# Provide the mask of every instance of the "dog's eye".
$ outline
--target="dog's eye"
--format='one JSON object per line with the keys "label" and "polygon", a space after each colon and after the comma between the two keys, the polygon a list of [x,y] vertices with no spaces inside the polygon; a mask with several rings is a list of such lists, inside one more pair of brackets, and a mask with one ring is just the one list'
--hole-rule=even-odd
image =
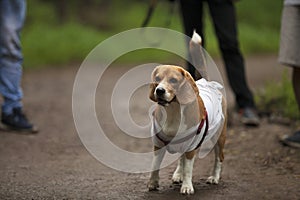
{"label": "dog's eye", "polygon": [[157,82],[161,81],[161,79],[158,75],[157,77],[156,75],[155,80]]}
{"label": "dog's eye", "polygon": [[169,82],[174,84],[178,82],[177,79],[173,78],[172,77],[169,81]]}

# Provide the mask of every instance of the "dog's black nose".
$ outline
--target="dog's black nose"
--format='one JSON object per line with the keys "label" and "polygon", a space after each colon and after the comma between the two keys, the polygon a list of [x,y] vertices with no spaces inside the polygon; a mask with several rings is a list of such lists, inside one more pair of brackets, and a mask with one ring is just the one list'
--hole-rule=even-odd
{"label": "dog's black nose", "polygon": [[157,88],[156,89],[156,93],[158,96],[162,96],[165,92],[165,89],[161,87]]}

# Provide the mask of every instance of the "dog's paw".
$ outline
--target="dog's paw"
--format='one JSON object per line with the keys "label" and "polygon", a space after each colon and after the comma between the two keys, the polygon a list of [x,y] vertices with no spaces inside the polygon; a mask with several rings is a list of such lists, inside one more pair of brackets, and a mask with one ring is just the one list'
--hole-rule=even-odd
{"label": "dog's paw", "polygon": [[172,179],[172,183],[178,185],[176,184],[181,184],[183,179],[182,175],[179,173],[174,173]]}
{"label": "dog's paw", "polygon": [[191,194],[194,194],[194,189],[192,183],[188,183],[190,184],[182,184],[180,191],[181,194],[189,194],[187,195]]}
{"label": "dog's paw", "polygon": [[149,191],[157,191],[159,187],[159,185],[158,181],[154,180],[150,180],[147,185]]}
{"label": "dog's paw", "polygon": [[208,179],[206,181],[207,184],[213,184],[217,185],[219,182],[219,178],[218,178],[214,176],[212,176],[208,177]]}

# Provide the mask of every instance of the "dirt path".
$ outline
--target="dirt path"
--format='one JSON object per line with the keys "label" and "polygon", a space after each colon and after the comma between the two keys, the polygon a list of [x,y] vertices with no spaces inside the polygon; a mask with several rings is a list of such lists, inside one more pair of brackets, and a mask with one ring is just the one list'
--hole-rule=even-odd
{"label": "dirt path", "polygon": [[[170,178],[175,165],[173,164],[161,171],[161,186],[159,192],[148,192],[146,186],[149,174],[131,174],[117,171],[109,168],[99,162],[90,155],[80,141],[74,126],[71,107],[73,82],[78,66],[59,69],[45,69],[25,72],[23,83],[26,96],[24,100],[25,107],[29,116],[40,128],[40,134],[28,136],[0,131],[0,199],[131,199],[255,199],[300,199],[300,154],[299,150],[283,147],[278,143],[277,136],[291,132],[290,127],[267,123],[267,119],[263,119],[260,128],[248,129],[238,125],[229,127],[222,181],[218,186],[205,184],[205,180],[210,172],[213,161],[212,154],[202,160],[196,160],[193,179],[195,190],[195,195],[187,197],[180,195],[178,187],[171,186]],[[112,83],[120,77],[129,68],[125,67],[112,67],[107,73],[104,79],[105,87],[100,87],[97,93],[97,108],[98,114],[110,135],[111,140],[121,147],[130,151],[149,151],[151,144],[139,145],[135,139],[126,138],[111,121],[111,116],[105,112],[109,111],[106,104],[110,98]],[[277,65],[276,56],[265,56],[263,57],[252,57],[247,60],[249,82],[255,88],[261,87],[266,79],[278,80],[283,69]],[[143,108],[143,98],[139,99],[134,108],[137,113]],[[232,94],[227,97],[233,106]],[[137,114],[137,118],[145,118],[144,114]]]}

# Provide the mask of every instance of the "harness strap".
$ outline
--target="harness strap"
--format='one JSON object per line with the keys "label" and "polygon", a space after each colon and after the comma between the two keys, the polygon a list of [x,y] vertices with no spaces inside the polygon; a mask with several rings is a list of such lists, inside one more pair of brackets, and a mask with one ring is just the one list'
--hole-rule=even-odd
{"label": "harness strap", "polygon": [[171,141],[167,141],[163,139],[159,136],[159,133],[155,134],[155,135],[157,138],[158,139],[165,145],[163,146],[167,146]]}
{"label": "harness strap", "polygon": [[[196,147],[195,149],[198,149],[202,144],[208,132],[209,122],[208,121],[208,117],[206,113],[206,125],[204,133],[202,138],[199,143]],[[197,133],[198,135],[201,131],[201,128],[200,130],[198,129]],[[201,123],[203,121],[202,119]]]}
{"label": "harness strap", "polygon": [[[206,114],[204,119],[202,119],[198,127],[197,131],[195,135],[196,135],[200,134],[201,131],[204,125],[204,122],[206,122],[206,125],[205,130],[203,136],[200,141],[196,148],[195,149],[199,148],[203,142],[207,134],[208,130],[209,123],[208,122],[208,115],[206,111],[205,110],[205,114]],[[164,140],[159,134],[158,132],[157,134],[154,135],[158,138],[156,139],[159,139],[166,147],[172,140],[171,141],[167,140]],[[185,137],[180,139],[181,140],[178,140],[174,142],[173,143],[173,144],[180,143],[181,143],[189,139],[194,136],[193,134],[190,135]]]}

